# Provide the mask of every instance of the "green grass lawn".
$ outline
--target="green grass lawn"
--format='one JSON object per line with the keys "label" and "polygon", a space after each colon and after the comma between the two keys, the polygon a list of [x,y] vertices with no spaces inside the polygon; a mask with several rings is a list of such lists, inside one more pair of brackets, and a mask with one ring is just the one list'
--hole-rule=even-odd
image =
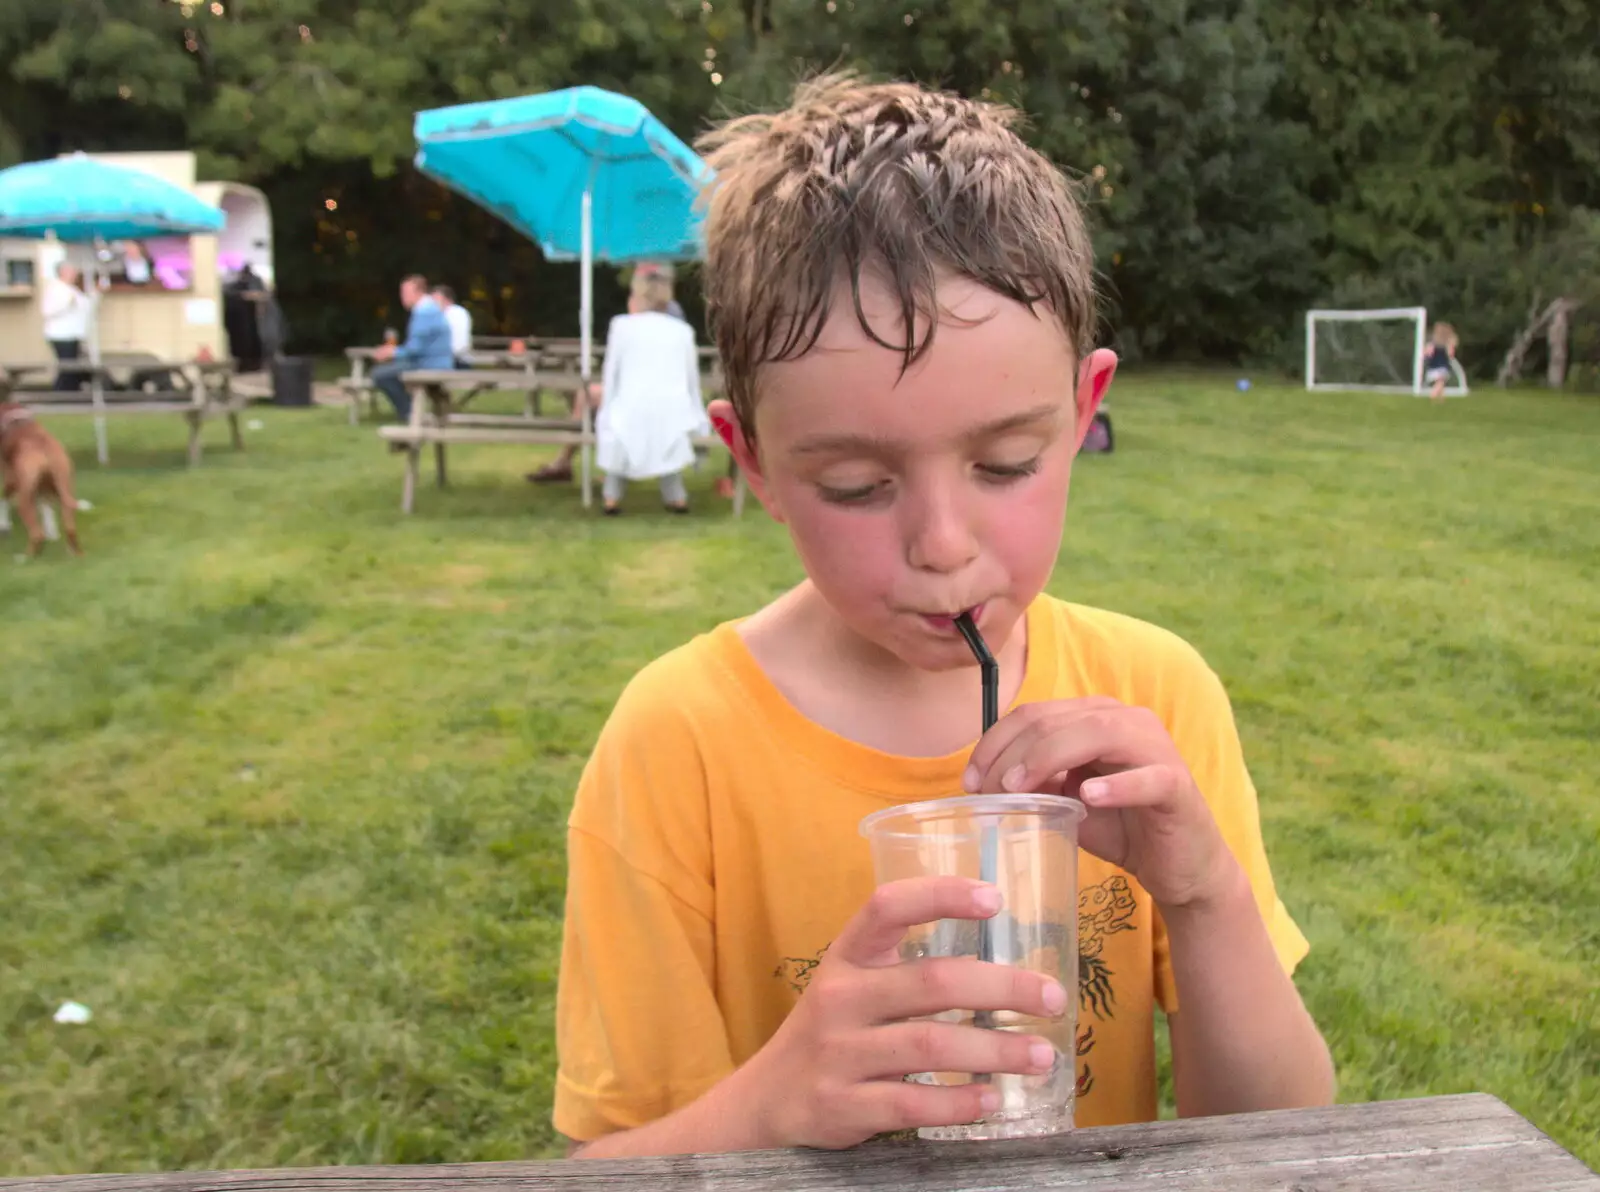
{"label": "green grass lawn", "polygon": [[[735,523],[709,491],[721,460],[693,479],[694,517],[671,519],[642,484],[619,521],[583,514],[575,490],[532,490],[519,476],[534,460],[506,448],[455,449],[450,492],[423,487],[412,519],[398,515],[401,464],[339,411],[264,411],[237,456],[214,425],[202,468],[185,470],[177,418],[113,422],[111,467],[96,468],[86,419],[54,424],[77,456],[87,558],[12,565],[17,536],[0,553],[0,1174],[507,1158],[551,1154],[552,1017],[562,912],[564,814],[587,751],[619,688],[637,667],[696,632],[754,608],[798,578],[785,536],[757,510]],[[1593,1165],[1600,1164],[1600,437],[1600,401],[1487,391],[1437,409],[1408,397],[1322,396],[1267,385],[1239,395],[1227,379],[1154,373],[1118,384],[1116,456],[1081,461],[1056,593],[1156,620],[1193,640],[1229,684],[1262,800],[1266,832],[1282,894],[1314,945],[1298,979],[1335,1053],[1347,1101],[1481,1089],[1499,1095]],[[68,997],[93,1008],[89,1026],[57,1026],[50,1015]]]}

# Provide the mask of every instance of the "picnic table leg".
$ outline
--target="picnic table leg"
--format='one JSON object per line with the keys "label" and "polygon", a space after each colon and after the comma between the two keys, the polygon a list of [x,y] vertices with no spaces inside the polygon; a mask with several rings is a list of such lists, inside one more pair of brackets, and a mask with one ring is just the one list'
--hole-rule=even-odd
{"label": "picnic table leg", "polygon": [[736,469],[735,487],[733,497],[732,512],[736,518],[742,516],[747,490],[746,480],[742,469]]}
{"label": "picnic table leg", "polygon": [[349,388],[350,396],[350,425],[355,426],[360,424],[363,395],[367,388],[365,384],[365,373],[366,359],[362,356],[356,356],[351,359],[352,369]]}
{"label": "picnic table leg", "polygon": [[229,423],[232,445],[236,451],[243,451],[244,443],[239,422],[239,408],[235,401],[231,386],[231,373],[224,373],[219,376],[215,396],[207,386],[206,393],[208,402],[216,396],[226,412]]}
{"label": "picnic table leg", "polygon": [[413,443],[407,449],[407,464],[402,493],[402,513],[408,515],[412,513],[420,459],[420,447]]}
{"label": "picnic table leg", "polygon": [[184,415],[189,425],[189,436],[187,458],[190,467],[196,466],[200,462],[202,449],[201,435],[202,425],[202,414],[198,411],[189,411]]}
{"label": "picnic table leg", "polygon": [[[441,428],[448,425],[450,405],[449,397],[442,388],[429,390],[429,398],[433,408],[436,422]],[[437,487],[441,488],[447,487],[446,455],[446,444],[442,442],[435,442],[434,449]]]}

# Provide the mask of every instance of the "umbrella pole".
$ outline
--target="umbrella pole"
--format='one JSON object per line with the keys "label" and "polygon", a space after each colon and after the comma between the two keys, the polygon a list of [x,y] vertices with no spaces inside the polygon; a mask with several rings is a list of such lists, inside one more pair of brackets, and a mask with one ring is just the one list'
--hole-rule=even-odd
{"label": "umbrella pole", "polygon": [[100,330],[100,303],[102,294],[99,249],[102,242],[96,237],[93,250],[94,263],[90,295],[89,346],[89,360],[92,367],[91,380],[91,398],[93,406],[98,462],[103,466],[109,462],[109,455],[105,408],[103,375],[101,371]]}
{"label": "umbrella pole", "polygon": [[593,417],[589,397],[592,366],[593,285],[592,280],[592,183],[584,187],[581,211],[581,273],[580,316],[581,378],[584,389],[580,452],[581,462],[582,503],[584,508],[592,507],[591,436]]}

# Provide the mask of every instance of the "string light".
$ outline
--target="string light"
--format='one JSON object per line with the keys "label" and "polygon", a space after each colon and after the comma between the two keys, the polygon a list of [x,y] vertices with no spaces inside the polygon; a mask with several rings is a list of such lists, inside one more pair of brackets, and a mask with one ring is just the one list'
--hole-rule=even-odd
{"label": "string light", "polygon": [[338,201],[332,198],[326,198],[324,205],[327,210],[331,212],[337,210],[338,206]]}

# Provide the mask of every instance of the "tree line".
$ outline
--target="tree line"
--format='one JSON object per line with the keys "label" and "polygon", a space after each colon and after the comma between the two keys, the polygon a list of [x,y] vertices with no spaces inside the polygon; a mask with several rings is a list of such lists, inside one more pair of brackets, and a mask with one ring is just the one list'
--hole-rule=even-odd
{"label": "tree line", "polygon": [[[1016,104],[1028,115],[1027,137],[1079,180],[1094,225],[1107,340],[1132,359],[1292,364],[1300,348],[1302,311],[1314,305],[1422,305],[1458,326],[1473,373],[1488,378],[1539,307],[1560,296],[1575,303],[1573,360],[1592,371],[1600,358],[1600,7],[1583,0],[1064,0],[362,0],[9,0],[0,10],[0,164],[70,150],[194,148],[203,174],[257,184],[274,203],[279,289],[300,351],[371,340],[392,315],[400,275],[417,269],[455,284],[487,330],[571,334],[575,326],[575,267],[548,264],[513,231],[412,171],[412,113],[425,108],[590,83],[636,96],[687,140],[711,119],[781,101],[804,70],[849,65],[876,77],[909,77]],[[602,315],[621,305],[621,287],[598,286]]]}

